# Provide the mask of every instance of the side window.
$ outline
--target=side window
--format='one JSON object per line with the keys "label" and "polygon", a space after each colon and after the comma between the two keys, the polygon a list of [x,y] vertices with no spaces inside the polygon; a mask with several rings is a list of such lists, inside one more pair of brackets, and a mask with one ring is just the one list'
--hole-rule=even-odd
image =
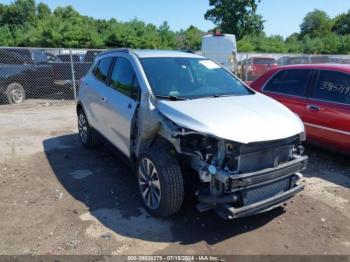
{"label": "side window", "polygon": [[138,81],[133,68],[131,64],[126,58],[120,57],[119,56],[112,72],[111,78],[111,82],[110,84],[112,88],[136,100],[138,99],[139,95],[139,90],[140,90]]}
{"label": "side window", "polygon": [[306,91],[308,84],[310,76],[311,76],[312,70],[304,69],[293,69],[281,71],[274,76],[267,84],[264,88],[265,91],[269,91],[277,93],[292,95],[299,96],[305,96]]}
{"label": "side window", "polygon": [[350,75],[344,73],[333,71],[321,70],[319,76],[314,92],[313,97],[317,99],[333,102],[348,104],[350,104]]}
{"label": "side window", "polygon": [[1,50],[0,53],[0,64],[10,64],[8,65],[16,64],[24,64],[27,62],[23,60],[22,57],[19,56],[9,52],[4,51],[6,50]]}
{"label": "side window", "polygon": [[97,79],[98,79],[103,82],[106,82],[107,79],[110,66],[113,59],[112,57],[108,57],[108,58],[101,59],[96,66],[93,71],[93,73]]}

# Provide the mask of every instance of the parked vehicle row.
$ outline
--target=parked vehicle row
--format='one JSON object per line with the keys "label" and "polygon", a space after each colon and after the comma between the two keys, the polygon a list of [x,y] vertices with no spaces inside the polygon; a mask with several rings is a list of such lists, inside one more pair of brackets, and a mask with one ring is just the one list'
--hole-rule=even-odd
{"label": "parked vehicle row", "polygon": [[249,88],[235,76],[220,65],[205,57],[188,52],[117,49],[102,53],[98,56],[85,77],[81,79],[77,102],[78,129],[81,142],[86,147],[93,148],[99,145],[101,141],[111,145],[127,159],[134,168],[137,178],[140,195],[146,209],[153,215],[165,217],[178,212],[182,205],[186,186],[189,181],[194,182],[198,202],[197,209],[201,212],[214,209],[222,218],[231,219],[260,213],[281,205],[304,188],[298,182],[302,176],[300,172],[306,168],[308,158],[303,155],[304,126],[298,116],[281,104]]}
{"label": "parked vehicle row", "polygon": [[241,79],[245,81],[249,84],[251,83],[268,71],[275,68],[279,66],[291,65],[306,64],[329,64],[333,63],[342,64],[350,64],[350,59],[333,56],[321,55],[300,55],[296,56],[284,55],[277,59],[267,56],[252,56],[238,61],[238,69],[236,73]]}
{"label": "parked vehicle row", "polygon": [[[67,91],[68,88],[72,89],[72,67],[71,63],[67,63],[67,55],[56,56],[48,52],[38,49],[26,49],[0,48],[0,92],[1,100],[11,104],[15,104],[23,102],[28,95],[36,98],[61,91]],[[77,60],[76,56],[73,56],[75,78],[77,81],[85,75],[91,65],[93,58],[98,52],[92,51],[88,51],[81,62]]]}
{"label": "parked vehicle row", "polygon": [[337,64],[311,64],[307,65],[297,65],[280,67],[271,70],[252,83],[251,87],[258,91],[275,99],[285,105],[299,116],[303,121],[306,128],[307,142],[338,151],[349,154],[350,152],[350,66]]}
{"label": "parked vehicle row", "polygon": [[255,80],[266,72],[272,69],[278,67],[277,62],[274,58],[257,56],[258,57],[253,57],[246,59],[243,60],[238,63],[238,76],[246,81],[253,81]]}

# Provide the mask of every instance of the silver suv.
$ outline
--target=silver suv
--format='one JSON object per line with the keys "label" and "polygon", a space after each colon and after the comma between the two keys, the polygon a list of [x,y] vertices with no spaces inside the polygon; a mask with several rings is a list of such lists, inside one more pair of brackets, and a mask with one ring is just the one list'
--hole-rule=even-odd
{"label": "silver suv", "polygon": [[140,194],[145,207],[152,215],[165,217],[174,214],[182,207],[186,183],[195,185],[195,193],[198,200],[197,209],[202,212],[213,209],[223,218],[230,219],[259,213],[281,205],[304,188],[297,182],[302,176],[299,172],[305,169],[307,162],[301,143],[305,137],[303,124],[297,116],[279,103],[250,89],[231,73],[210,59],[188,52],[145,50],[116,49],[101,53],[95,60],[87,75],[81,80],[77,104],[78,123],[80,139],[84,146],[91,148],[98,146],[101,141],[106,141],[117,149],[130,161],[137,175]]}

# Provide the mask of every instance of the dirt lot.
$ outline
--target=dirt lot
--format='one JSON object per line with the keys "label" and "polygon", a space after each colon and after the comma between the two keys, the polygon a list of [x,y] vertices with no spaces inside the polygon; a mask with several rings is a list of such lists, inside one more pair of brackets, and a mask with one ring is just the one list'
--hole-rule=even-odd
{"label": "dirt lot", "polygon": [[350,162],[348,158],[332,153],[307,148],[310,158],[309,169],[304,173],[306,190],[289,202],[286,207],[248,218],[231,221],[223,221],[211,212],[202,214],[195,212],[193,199],[188,197],[181,212],[172,218],[163,220],[150,217],[142,207],[137,194],[136,183],[129,168],[106,148],[101,148],[95,151],[89,151],[81,147],[77,134],[75,112],[73,103],[64,103],[52,104],[43,102],[18,106],[0,106],[0,254],[18,255],[23,254],[212,254],[220,255],[227,254],[350,254]]}

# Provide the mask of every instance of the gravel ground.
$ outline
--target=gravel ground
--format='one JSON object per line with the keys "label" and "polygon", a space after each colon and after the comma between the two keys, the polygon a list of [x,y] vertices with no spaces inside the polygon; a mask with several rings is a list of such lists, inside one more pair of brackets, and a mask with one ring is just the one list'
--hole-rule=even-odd
{"label": "gravel ground", "polygon": [[129,167],[107,149],[102,147],[94,151],[83,149],[78,140],[74,104],[70,102],[49,103],[42,100],[42,103],[29,103],[19,106],[0,106],[0,211],[0,255],[45,254],[82,254],[86,255],[111,254],[250,254],[258,255],[271,254],[341,254],[350,255],[350,158],[317,149],[307,148],[310,159],[309,169],[304,173],[306,189],[282,208],[247,218],[230,221],[223,221],[212,212],[200,214],[194,210],[195,202],[191,197],[187,197],[181,212],[170,219],[157,219],[149,216],[143,208],[137,194],[136,182]]}

